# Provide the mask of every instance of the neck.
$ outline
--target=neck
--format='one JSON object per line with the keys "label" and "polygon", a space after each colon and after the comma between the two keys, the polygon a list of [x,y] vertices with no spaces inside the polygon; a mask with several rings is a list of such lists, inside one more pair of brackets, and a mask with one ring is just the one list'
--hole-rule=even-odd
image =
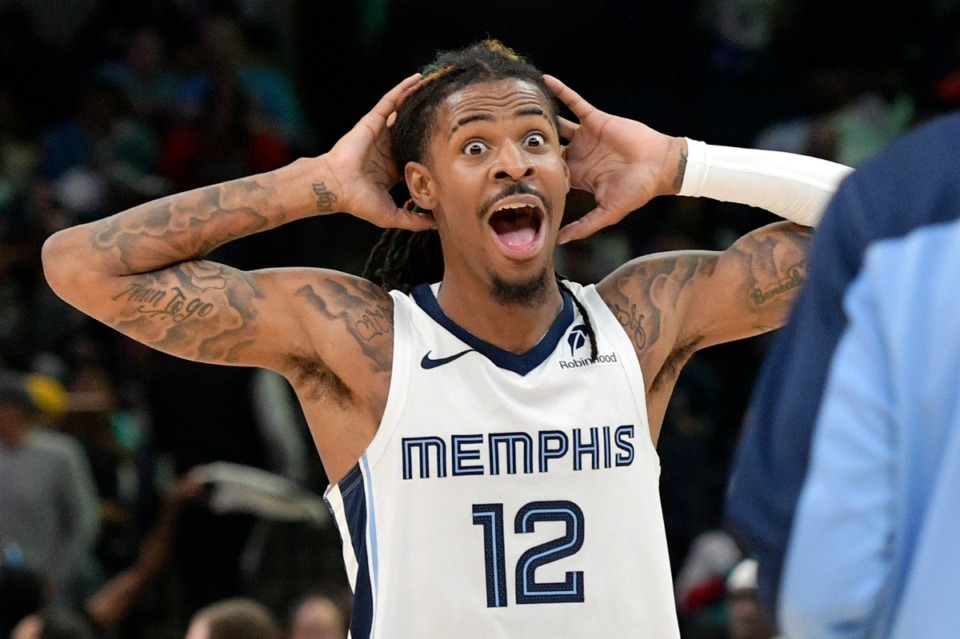
{"label": "neck", "polygon": [[504,350],[518,354],[524,353],[536,345],[554,322],[563,306],[563,300],[554,272],[547,271],[542,293],[522,302],[504,301],[504,296],[495,294],[492,285],[487,283],[481,292],[472,286],[462,286],[454,278],[445,273],[437,298],[440,307],[448,317],[473,335]]}

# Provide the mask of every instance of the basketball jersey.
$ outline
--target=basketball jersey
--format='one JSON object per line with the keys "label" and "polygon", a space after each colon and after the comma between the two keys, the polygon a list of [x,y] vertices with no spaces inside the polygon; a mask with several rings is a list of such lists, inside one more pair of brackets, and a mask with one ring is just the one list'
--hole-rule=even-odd
{"label": "basketball jersey", "polygon": [[659,460],[650,438],[641,370],[629,338],[592,286],[569,285],[587,310],[596,335],[598,354],[593,360],[587,328],[566,290],[562,311],[540,343],[520,356],[473,337],[444,314],[436,300],[437,285],[418,287],[408,295],[394,291],[394,356],[390,389],[380,429],[352,472],[325,492],[344,541],[343,553],[354,596],[352,639],[456,637],[462,639],[589,637],[641,637],[671,639],[679,636],[659,493]]}

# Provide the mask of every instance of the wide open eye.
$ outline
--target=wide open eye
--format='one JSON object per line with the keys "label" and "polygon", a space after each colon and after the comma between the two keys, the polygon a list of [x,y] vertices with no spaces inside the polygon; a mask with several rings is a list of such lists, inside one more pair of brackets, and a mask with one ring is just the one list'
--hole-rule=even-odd
{"label": "wide open eye", "polygon": [[473,140],[464,145],[463,152],[468,155],[480,155],[490,149],[484,142],[477,140]]}
{"label": "wide open eye", "polygon": [[528,134],[524,140],[524,145],[532,147],[540,147],[546,145],[547,142],[544,134],[537,132]]}

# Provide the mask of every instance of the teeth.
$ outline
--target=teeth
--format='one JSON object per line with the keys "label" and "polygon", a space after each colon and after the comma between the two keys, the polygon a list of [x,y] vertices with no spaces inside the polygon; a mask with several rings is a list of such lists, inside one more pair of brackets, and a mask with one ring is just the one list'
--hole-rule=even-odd
{"label": "teeth", "polygon": [[498,207],[494,212],[512,211],[529,210],[532,212],[536,212],[536,208],[529,205],[521,204],[509,204]]}

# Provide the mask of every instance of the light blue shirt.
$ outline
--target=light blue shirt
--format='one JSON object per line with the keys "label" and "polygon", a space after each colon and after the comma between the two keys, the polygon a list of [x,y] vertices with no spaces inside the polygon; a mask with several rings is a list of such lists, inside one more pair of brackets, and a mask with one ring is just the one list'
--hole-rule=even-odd
{"label": "light blue shirt", "polygon": [[863,269],[843,300],[849,322],[836,350],[818,418],[809,469],[797,510],[779,600],[779,620],[790,639],[856,637],[918,639],[957,638],[960,629],[960,359],[960,221],[921,228],[904,237],[879,241],[869,248]]}

